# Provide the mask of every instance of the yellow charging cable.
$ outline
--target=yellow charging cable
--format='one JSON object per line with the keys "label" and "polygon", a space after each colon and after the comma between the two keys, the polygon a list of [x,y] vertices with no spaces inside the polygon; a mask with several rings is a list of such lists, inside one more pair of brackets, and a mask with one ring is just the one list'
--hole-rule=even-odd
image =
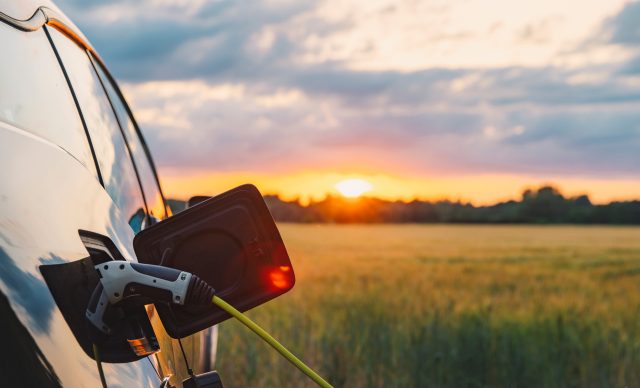
{"label": "yellow charging cable", "polygon": [[212,303],[221,308],[237,319],[243,324],[255,333],[276,350],[284,357],[321,387],[326,388],[332,388],[332,386],[318,374],[293,354],[285,347],[258,325],[241,312],[217,296],[213,296]]}
{"label": "yellow charging cable", "polygon": [[[212,303],[223,309],[255,333],[276,350],[286,359],[321,387],[326,388],[333,388],[329,383],[297,357],[256,323],[234,307],[217,296],[213,296]],[[94,356],[98,369],[101,382],[103,388],[107,388],[106,381],[99,352],[98,346],[93,343],[93,350]]]}
{"label": "yellow charging cable", "polygon": [[94,343],[95,344],[92,344],[94,356],[94,358],[96,362],[99,373],[100,378],[102,385],[103,388],[107,388],[107,387],[106,381],[103,369],[98,346]]}

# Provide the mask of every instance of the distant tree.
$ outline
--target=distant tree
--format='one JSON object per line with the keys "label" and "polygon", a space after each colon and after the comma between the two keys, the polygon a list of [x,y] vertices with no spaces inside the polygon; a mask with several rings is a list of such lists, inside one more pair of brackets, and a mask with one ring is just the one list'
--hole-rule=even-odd
{"label": "distant tree", "polygon": [[521,205],[521,217],[525,222],[538,223],[546,223],[561,222],[560,220],[565,219],[569,208],[567,201],[557,189],[551,186],[544,186],[535,191],[527,190],[523,195],[523,199]]}
{"label": "distant tree", "polygon": [[[640,201],[615,202],[605,205],[594,205],[586,194],[570,198],[564,197],[556,187],[546,185],[536,189],[528,189],[523,192],[520,201],[507,201],[488,206],[474,206],[468,203],[447,201],[434,202],[415,200],[410,202],[388,201],[376,198],[365,197],[353,199],[330,195],[323,199],[302,206],[299,200],[285,201],[275,195],[265,195],[264,199],[276,221],[286,222],[371,223],[546,223],[570,223],[585,224],[590,223],[613,224],[640,224]],[[187,208],[184,201],[169,199],[168,204],[175,214]]]}

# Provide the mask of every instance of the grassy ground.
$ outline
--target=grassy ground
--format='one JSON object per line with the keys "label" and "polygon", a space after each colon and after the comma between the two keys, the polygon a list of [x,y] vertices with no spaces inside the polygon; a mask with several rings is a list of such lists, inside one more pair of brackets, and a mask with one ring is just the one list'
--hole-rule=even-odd
{"label": "grassy ground", "polygon": [[[622,227],[527,226],[388,226],[286,225],[280,227],[298,277],[296,287],[289,293],[250,312],[250,315],[336,386],[363,387],[415,386],[452,387],[640,387],[640,228]],[[229,320],[221,325],[218,369],[227,385],[285,387],[312,386],[300,373],[238,323]]]}

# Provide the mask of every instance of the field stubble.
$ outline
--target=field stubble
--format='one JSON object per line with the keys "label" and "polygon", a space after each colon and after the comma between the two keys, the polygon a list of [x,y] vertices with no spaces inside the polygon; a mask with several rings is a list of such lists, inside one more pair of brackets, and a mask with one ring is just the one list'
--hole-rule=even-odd
{"label": "field stubble", "polygon": [[[248,314],[336,386],[531,387],[611,387],[640,386],[640,227],[509,226],[341,225],[279,225],[296,272],[297,284],[289,293],[252,311]],[[238,323],[230,320],[221,325],[218,371],[231,386],[262,386],[285,387],[311,386],[307,378]]]}

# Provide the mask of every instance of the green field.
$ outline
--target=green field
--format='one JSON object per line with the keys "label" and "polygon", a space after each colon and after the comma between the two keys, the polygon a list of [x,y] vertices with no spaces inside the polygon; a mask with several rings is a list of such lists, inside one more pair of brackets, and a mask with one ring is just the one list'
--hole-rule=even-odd
{"label": "green field", "polygon": [[[640,387],[640,227],[541,226],[299,225],[279,225],[296,271],[297,284],[291,292],[249,313],[256,320],[336,386],[361,387],[419,386],[440,387]],[[274,351],[234,320],[221,324],[217,368],[228,386],[300,387],[313,385]]]}

